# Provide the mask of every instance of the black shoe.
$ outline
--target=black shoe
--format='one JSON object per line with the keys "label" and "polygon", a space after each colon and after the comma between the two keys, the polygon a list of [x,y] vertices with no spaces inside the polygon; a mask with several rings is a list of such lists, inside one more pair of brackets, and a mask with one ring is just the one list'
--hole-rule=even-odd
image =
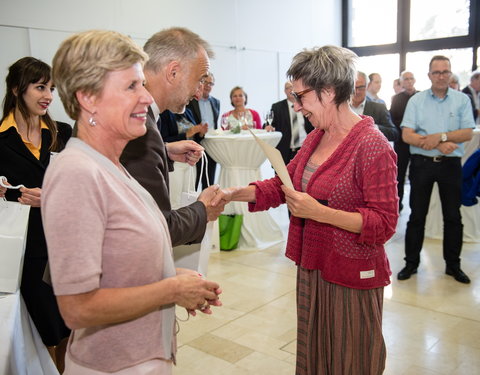
{"label": "black shoe", "polygon": [[461,267],[455,268],[453,268],[447,267],[445,273],[448,275],[453,276],[455,280],[461,283],[468,284],[471,282],[471,281],[467,275],[459,268]]}
{"label": "black shoe", "polygon": [[417,273],[417,266],[407,265],[398,273],[397,278],[399,280],[406,280],[410,278],[411,276],[412,275]]}

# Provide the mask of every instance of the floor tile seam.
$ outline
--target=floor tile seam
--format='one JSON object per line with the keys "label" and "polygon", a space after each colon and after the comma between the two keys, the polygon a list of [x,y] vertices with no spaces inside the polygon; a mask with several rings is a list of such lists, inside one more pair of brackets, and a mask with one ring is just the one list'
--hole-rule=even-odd
{"label": "floor tile seam", "polygon": [[397,301],[390,299],[390,301],[407,306],[413,307],[431,312],[433,312],[445,315],[450,317],[462,319],[467,320],[473,322],[480,323],[480,320],[478,320],[461,316],[452,314],[450,313],[439,311],[433,309],[420,306],[409,303]]}
{"label": "floor tile seam", "polygon": [[277,300],[284,297],[291,292],[287,292],[283,294],[266,303],[259,306],[247,312],[245,312],[237,317],[221,325],[220,325],[213,330],[216,330],[222,328],[231,323],[236,321],[241,318],[245,317],[245,316],[254,312]]}
{"label": "floor tile seam", "polygon": [[272,270],[265,270],[267,269],[260,268],[257,266],[247,265],[243,263],[237,262],[230,260],[226,260],[226,262],[230,262],[236,265],[240,265],[242,266],[251,268],[262,271],[270,272],[281,275],[286,276],[294,277],[296,276],[292,276],[285,273]]}

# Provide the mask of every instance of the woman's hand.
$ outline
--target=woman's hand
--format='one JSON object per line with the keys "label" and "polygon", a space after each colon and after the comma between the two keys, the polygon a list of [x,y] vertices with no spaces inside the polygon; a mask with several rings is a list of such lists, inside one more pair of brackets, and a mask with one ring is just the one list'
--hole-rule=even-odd
{"label": "woman's hand", "polygon": [[283,185],[281,187],[283,192],[284,192],[287,205],[292,215],[300,218],[313,219],[319,221],[318,216],[322,209],[327,207],[320,204],[317,200],[306,193],[296,191]]}
{"label": "woman's hand", "polygon": [[[7,188],[1,185],[0,186],[0,198],[4,198],[7,190]],[[10,185],[5,177],[4,178],[2,175],[0,183],[1,182],[4,184],[2,185],[6,185],[10,186]]]}
{"label": "woman's hand", "polygon": [[175,303],[180,306],[185,307],[190,314],[195,315],[195,310],[199,310],[207,315],[212,313],[210,306],[221,306],[222,304],[218,297],[222,292],[217,283],[203,279],[202,276],[195,271],[186,269],[178,268],[176,277],[177,281],[177,287]]}
{"label": "woman's hand", "polygon": [[22,194],[20,198],[18,198],[18,201],[22,204],[26,205],[30,205],[32,207],[40,207],[41,205],[41,195],[42,189],[40,188],[29,188],[23,187],[19,189]]}

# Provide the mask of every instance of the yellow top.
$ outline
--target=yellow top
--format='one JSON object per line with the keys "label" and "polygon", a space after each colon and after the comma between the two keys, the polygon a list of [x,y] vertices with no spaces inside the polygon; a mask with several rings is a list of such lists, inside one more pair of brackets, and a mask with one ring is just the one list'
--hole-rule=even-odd
{"label": "yellow top", "polygon": [[[21,136],[18,130],[18,127],[15,121],[14,114],[13,110],[5,119],[0,125],[0,133],[5,131],[12,127],[14,127],[19,135]],[[34,156],[38,159],[40,158],[41,141],[40,139],[40,143],[37,147],[29,141],[24,139],[22,136],[21,138],[25,145]],[[41,129],[48,129],[47,124],[43,121],[41,121]]]}

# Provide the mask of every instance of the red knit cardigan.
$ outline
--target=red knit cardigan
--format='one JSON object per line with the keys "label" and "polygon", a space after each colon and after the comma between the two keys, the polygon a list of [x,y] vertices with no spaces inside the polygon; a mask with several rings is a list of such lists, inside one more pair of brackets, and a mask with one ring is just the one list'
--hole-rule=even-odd
{"label": "red knit cardigan", "polygon": [[[358,122],[330,157],[312,174],[305,191],[318,200],[327,201],[329,207],[350,212],[358,212],[362,215],[363,223],[360,234],[353,233],[331,225],[291,216],[286,252],[286,256],[306,269],[319,269],[324,280],[357,289],[369,289],[389,285],[391,272],[384,246],[385,242],[394,234],[398,217],[398,207],[396,154],[387,140],[375,126],[371,117],[362,116],[362,120]],[[284,195],[280,187],[282,182],[276,177],[268,180],[253,182],[256,187],[256,202],[248,204],[250,211],[261,211],[285,203]],[[288,170],[296,190],[301,192],[301,181],[306,164],[322,138],[324,131],[316,129],[308,135],[298,154],[288,165]]]}

